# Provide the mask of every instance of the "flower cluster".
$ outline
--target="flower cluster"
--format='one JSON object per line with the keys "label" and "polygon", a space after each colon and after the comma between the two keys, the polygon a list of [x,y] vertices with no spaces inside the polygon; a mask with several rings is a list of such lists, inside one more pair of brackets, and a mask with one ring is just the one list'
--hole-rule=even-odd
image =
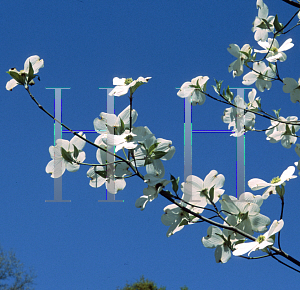
{"label": "flower cluster", "polygon": [[251,112],[247,112],[245,113],[244,109],[248,109],[250,110],[257,111],[259,107],[259,98],[255,99],[256,91],[257,90],[253,89],[248,95],[249,102],[248,105],[245,102],[240,96],[235,96],[234,103],[235,107],[231,108],[226,108],[222,117],[223,122],[228,124],[228,129],[230,130],[232,126],[234,132],[230,135],[233,136],[238,137],[244,134],[245,132],[253,129],[255,124],[255,114]]}
{"label": "flower cluster", "polygon": [[[62,177],[66,169],[71,172],[79,171],[80,165],[90,165],[87,174],[90,187],[97,188],[105,184],[107,191],[114,195],[125,188],[127,178],[137,176],[143,180],[147,187],[143,189],[143,194],[135,201],[135,206],[143,211],[148,203],[154,201],[160,194],[173,202],[164,208],[161,220],[163,224],[169,227],[166,235],[169,237],[182,230],[185,226],[205,221],[212,224],[207,230],[207,236],[202,238],[203,245],[208,248],[215,248],[215,259],[217,263],[226,263],[231,257],[231,252],[235,257],[261,250],[269,254],[273,251],[280,253],[281,249],[274,249],[275,236],[283,227],[284,223],[282,219],[271,222],[270,218],[260,213],[262,204],[271,194],[278,194],[282,202],[282,215],[286,181],[296,178],[294,166],[289,166],[281,175],[268,182],[254,177],[247,182],[250,189],[255,191],[268,187],[261,195],[255,195],[250,192],[243,192],[238,198],[224,193],[225,176],[212,169],[203,180],[195,175],[190,175],[181,184],[182,198],[177,194],[179,179],[171,175],[170,180],[164,178],[165,172],[163,162],[171,159],[176,151],[172,141],[156,137],[147,126],[134,127],[138,114],[132,107],[132,96],[138,87],[148,82],[151,77],[140,77],[136,79],[115,77],[113,81],[114,89],[110,92],[111,96],[121,96],[130,93],[130,105],[118,115],[102,112],[99,118],[94,119],[94,129],[99,135],[92,144],[97,148],[96,154],[97,164],[82,163],[87,158],[83,149],[87,140],[82,131],[69,141],[62,139],[56,140],[56,145],[49,148],[51,160],[44,170],[54,178]],[[292,78],[280,78],[277,66],[288,58],[285,52],[294,46],[290,37],[280,47],[276,37],[280,35],[285,27],[278,21],[278,17],[270,16],[267,5],[261,0],[257,0],[258,15],[253,22],[254,39],[263,50],[253,49],[247,43],[240,48],[237,44],[229,44],[228,52],[238,58],[229,65],[228,70],[235,77],[244,74],[244,65],[252,71],[244,75],[242,83],[246,85],[255,84],[260,93],[270,89],[273,81],[278,80],[284,83],[283,91],[290,94],[292,103],[300,102],[300,81]],[[225,109],[222,119],[233,132],[231,136],[239,137],[248,131],[255,130],[255,114],[263,115],[260,98],[256,96],[256,90],[252,89],[248,95],[248,104],[238,94],[234,99],[229,87],[221,93],[221,81],[216,81],[217,85],[213,87],[223,103],[227,101],[233,107]],[[281,141],[282,147],[289,148],[297,141],[296,133],[300,128],[297,116],[279,117],[279,111],[274,110],[277,119],[271,117],[271,126],[266,129],[267,140],[273,143]],[[12,78],[6,85],[6,89],[11,91],[16,85],[23,85],[34,100],[27,86],[34,84],[34,79],[45,62],[35,55],[26,59],[23,70],[10,69],[8,73]],[[197,104],[203,105],[207,97],[206,88],[209,77],[199,76],[183,84],[177,94],[180,98],[189,98],[193,106]],[[256,61],[256,53],[266,54],[262,60]],[[295,152],[300,158],[300,144],[296,144]],[[171,183],[174,194],[164,188]],[[143,176],[139,170],[142,166],[147,173]],[[268,33],[274,33],[274,38],[268,38]],[[300,171],[300,161],[294,163]],[[204,215],[208,212],[214,214],[208,218]],[[265,233],[255,238],[254,233]],[[124,157],[117,155],[120,151],[124,152]],[[214,218],[219,218],[221,223],[215,222]],[[221,206],[220,211],[217,206],[218,201]],[[245,242],[247,237],[253,242]]]}
{"label": "flower cluster", "polygon": [[286,148],[290,148],[293,143],[294,145],[297,140],[297,136],[296,138],[295,133],[296,132],[300,129],[300,125],[296,125],[286,124],[282,122],[278,122],[281,121],[288,122],[294,122],[298,120],[299,119],[295,116],[291,116],[286,118],[282,117],[278,117],[278,121],[275,121],[271,120],[271,126],[268,127],[268,130],[266,130],[266,134],[267,136],[266,140],[269,140],[270,143],[276,143],[279,141],[281,141],[282,146]]}

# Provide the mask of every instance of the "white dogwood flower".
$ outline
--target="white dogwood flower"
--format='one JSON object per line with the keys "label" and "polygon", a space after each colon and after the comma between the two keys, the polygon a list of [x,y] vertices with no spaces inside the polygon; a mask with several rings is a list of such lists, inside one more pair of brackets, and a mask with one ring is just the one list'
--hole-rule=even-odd
{"label": "white dogwood flower", "polygon": [[270,183],[258,178],[254,178],[248,181],[248,186],[254,191],[259,190],[263,188],[268,187],[265,191],[262,196],[263,199],[267,199],[271,194],[276,194],[276,186],[280,186],[282,184],[286,181],[288,181],[297,177],[298,176],[293,175],[295,171],[295,167],[294,166],[290,166],[285,170],[284,170],[280,177],[276,177],[272,179]]}
{"label": "white dogwood flower", "polygon": [[295,103],[298,101],[300,104],[300,78],[298,79],[298,83],[295,79],[291,78],[284,78],[283,81],[284,85],[283,87],[283,91],[286,93],[290,93],[290,97],[292,102]]}
{"label": "white dogwood flower", "polygon": [[245,85],[250,85],[254,83],[255,81],[257,89],[262,92],[266,89],[268,90],[271,88],[272,84],[271,80],[276,76],[275,72],[270,68],[272,67],[267,67],[265,63],[261,61],[253,63],[253,71],[250,72],[245,75],[242,82]]}
{"label": "white dogwood flower", "polygon": [[251,53],[252,50],[249,44],[245,44],[240,50],[240,47],[238,45],[234,44],[230,44],[229,47],[228,49],[227,47],[228,52],[237,58],[237,60],[236,60],[229,65],[228,70],[229,72],[233,71],[233,77],[242,75],[243,73],[243,65],[245,61],[247,58],[247,56],[243,53],[241,52]]}
{"label": "white dogwood flower", "polygon": [[[26,89],[28,85],[34,85],[34,81],[32,80],[36,77],[35,73],[36,75],[38,73],[40,68],[44,67],[44,63],[43,59],[40,59],[40,57],[36,55],[27,58],[24,64],[24,70],[18,71],[14,68],[10,69],[8,72],[13,79],[7,82],[6,87],[6,89],[10,91],[16,86],[20,84],[25,86]],[[31,65],[31,70],[30,68]]]}
{"label": "white dogwood flower", "polygon": [[246,243],[241,243],[235,246],[235,250],[231,253],[235,256],[239,256],[249,252],[248,255],[249,256],[251,252],[261,249],[262,250],[269,246],[273,245],[274,243],[274,239],[273,235],[274,235],[282,229],[284,224],[283,220],[274,220],[270,228],[264,235],[260,235],[256,240],[257,241]]}
{"label": "white dogwood flower", "polygon": [[116,86],[109,94],[111,96],[121,96],[127,94],[127,93],[130,88],[131,94],[132,94],[138,87],[144,83],[147,83],[150,78],[151,80],[151,77],[145,77],[147,78],[140,77],[136,80],[134,82],[132,78],[120,78],[116,77],[114,78],[113,79],[113,85]]}
{"label": "white dogwood flower", "polygon": [[[265,133],[267,136],[266,140],[269,140],[270,143],[276,143],[281,140],[281,142],[282,146],[289,149],[293,143],[294,145],[297,140],[297,137],[292,133],[294,129],[295,134],[300,128],[300,125],[293,125],[271,120],[271,125]],[[298,120],[299,119],[295,116],[290,116],[286,118],[280,116],[278,119],[281,121],[290,121],[294,122]]]}
{"label": "white dogwood flower", "polygon": [[258,41],[258,45],[265,49],[264,50],[260,50],[254,49],[254,52],[263,53],[267,53],[266,59],[270,62],[275,62],[278,60],[281,62],[285,61],[287,58],[286,54],[282,51],[285,51],[293,47],[294,45],[291,38],[287,39],[279,48],[279,45],[277,39],[269,38],[268,37],[268,41]]}
{"label": "white dogwood flower", "polygon": [[[70,172],[75,172],[79,170],[80,165],[76,163],[71,161],[74,160],[82,163],[85,159],[85,154],[82,150],[85,145],[86,141],[83,140],[76,136],[74,136],[70,141],[61,139],[56,140],[56,146],[49,146],[49,152],[52,159],[46,166],[46,172],[50,174],[52,178],[58,178],[64,174],[66,168]],[[64,149],[68,155],[70,154],[70,161],[64,158],[65,157],[62,149]],[[82,137],[82,131],[78,134]],[[84,135],[83,136],[85,138],[87,137]]]}
{"label": "white dogwood flower", "polygon": [[[255,114],[251,112],[248,112],[244,113],[244,109],[248,106],[247,105],[243,99],[238,95],[237,95],[234,100],[234,104],[238,107],[233,107],[227,108],[225,109],[223,114],[222,119],[224,123],[228,123],[228,127],[229,131],[230,129],[234,131],[230,136],[238,137],[242,135],[247,131],[252,129],[254,127],[255,123]],[[230,128],[233,127],[233,129]]]}
{"label": "white dogwood flower", "polygon": [[228,238],[221,229],[215,226],[210,226],[207,231],[207,236],[203,237],[201,241],[202,241],[203,245],[208,248],[216,248],[215,253],[215,259],[217,263],[226,263],[231,257],[231,251],[226,241],[228,241]]}
{"label": "white dogwood flower", "polygon": [[201,92],[206,90],[206,84],[209,78],[210,77],[204,76],[199,76],[197,77],[192,79],[191,82],[184,82],[177,94],[178,96],[182,98],[191,97],[191,101],[193,106],[197,104],[201,105],[205,102],[206,98],[205,94]]}
{"label": "white dogwood flower", "polygon": [[268,16],[268,8],[266,4],[261,0],[257,0],[258,16],[256,16],[255,21],[254,19],[252,31],[255,32],[254,37],[255,41],[266,41],[268,37],[268,33],[273,31],[274,29],[274,23],[275,17],[273,16]]}

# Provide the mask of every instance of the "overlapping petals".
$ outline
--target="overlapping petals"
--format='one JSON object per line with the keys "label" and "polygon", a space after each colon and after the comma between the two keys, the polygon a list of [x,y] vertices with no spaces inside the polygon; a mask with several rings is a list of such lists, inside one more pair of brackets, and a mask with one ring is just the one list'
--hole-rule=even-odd
{"label": "overlapping petals", "polygon": [[274,220],[270,228],[265,234],[258,237],[255,242],[243,243],[241,243],[235,246],[235,250],[231,253],[235,256],[239,256],[249,252],[248,255],[249,256],[251,252],[258,250],[262,250],[274,244],[274,239],[272,236],[274,235],[282,229],[284,224],[283,220]]}
{"label": "overlapping petals", "polygon": [[27,58],[24,64],[24,70],[19,71],[14,68],[10,69],[8,72],[13,79],[7,82],[6,87],[6,89],[10,91],[15,87],[20,84],[25,86],[26,89],[28,85],[34,85],[34,81],[33,80],[36,76],[36,75],[39,71],[40,68],[44,67],[44,63],[43,59],[40,59],[40,57],[36,55],[35,55],[28,58]]}
{"label": "overlapping petals", "polygon": [[148,82],[149,79],[151,79],[151,77],[145,77],[147,78],[141,77],[134,81],[132,79],[128,78],[129,79],[116,77],[114,78],[113,79],[113,85],[116,87],[108,94],[111,96],[121,96],[127,94],[129,89],[130,89],[132,95],[136,89],[141,85]]}
{"label": "overlapping petals", "polygon": [[[78,162],[83,162],[85,159],[85,154],[82,150],[86,142],[80,138],[75,135],[70,141],[61,139],[56,140],[56,146],[49,146],[49,152],[52,159],[46,166],[46,172],[50,174],[52,178],[58,178],[63,175],[66,169],[70,172],[74,172],[79,171],[80,165],[74,162],[64,159],[62,151],[62,148],[68,153],[70,154],[72,159]],[[78,150],[78,156],[76,156],[76,150]],[[78,134],[82,136],[82,132]],[[83,136],[85,139],[85,134]],[[76,146],[76,149],[73,147]]]}
{"label": "overlapping petals", "polygon": [[255,82],[257,89],[262,92],[266,89],[268,90],[271,88],[272,84],[272,79],[276,76],[275,72],[270,68],[272,67],[267,67],[265,63],[261,61],[253,63],[253,71],[250,72],[245,75],[242,82],[245,85],[250,85],[254,83]]}
{"label": "overlapping petals", "polygon": [[284,85],[283,87],[283,91],[286,93],[290,93],[290,97],[292,102],[295,103],[298,101],[300,104],[300,78],[298,79],[298,83],[295,79],[291,78],[284,78],[283,81]]}
{"label": "overlapping petals", "polygon": [[295,167],[294,166],[290,166],[285,170],[284,170],[279,179],[279,177],[274,178],[270,183],[258,178],[254,178],[248,181],[248,185],[253,191],[259,190],[263,188],[268,187],[265,191],[262,196],[263,199],[267,199],[271,194],[276,194],[276,186],[280,186],[282,184],[286,181],[288,181],[297,177],[298,176],[293,175],[295,171]]}
{"label": "overlapping petals", "polygon": [[207,91],[206,90],[206,84],[209,78],[210,77],[204,76],[199,76],[191,80],[191,82],[185,82],[181,87],[177,94],[178,96],[182,98],[191,97],[191,102],[194,107],[197,104],[201,105],[205,102],[206,98],[205,94],[203,92]]}
{"label": "overlapping petals", "polygon": [[228,52],[230,53],[238,59],[236,60],[229,65],[228,70],[229,72],[233,71],[233,77],[242,75],[243,73],[243,67],[244,63],[247,58],[247,57],[243,52],[248,53],[246,54],[251,53],[252,50],[249,44],[245,44],[240,50],[240,47],[238,45],[234,44],[230,44],[229,47],[228,49],[227,47]]}
{"label": "overlapping petals", "polygon": [[266,59],[270,62],[275,62],[278,60],[281,62],[285,61],[287,58],[286,54],[282,51],[285,51],[293,47],[294,45],[291,38],[287,39],[279,48],[279,45],[277,39],[268,38],[268,41],[259,41],[258,43],[262,48],[263,46],[264,50],[259,50],[255,49],[254,51],[260,53],[267,53]]}

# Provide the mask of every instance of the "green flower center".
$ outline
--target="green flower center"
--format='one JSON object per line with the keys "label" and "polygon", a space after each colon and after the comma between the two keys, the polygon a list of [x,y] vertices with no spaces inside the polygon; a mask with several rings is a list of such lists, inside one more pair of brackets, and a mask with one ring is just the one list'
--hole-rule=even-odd
{"label": "green flower center", "polygon": [[243,213],[239,212],[237,216],[237,221],[240,222],[242,221],[245,215],[245,213]]}
{"label": "green flower center", "polygon": [[259,244],[263,242],[265,240],[265,236],[261,235],[256,239],[256,242],[260,243]]}
{"label": "green flower center", "polygon": [[275,177],[271,180],[270,184],[271,183],[273,184],[276,183],[281,181],[281,179],[279,177],[279,176]]}
{"label": "green flower center", "polygon": [[126,84],[124,85],[128,85],[133,82],[133,79],[131,78],[127,78],[124,83]]}
{"label": "green flower center", "polygon": [[275,52],[273,53],[278,53],[278,48],[275,47],[271,47],[270,51]]}
{"label": "green flower center", "polygon": [[125,137],[125,139],[128,143],[129,142],[133,140],[133,136],[131,135],[129,135]]}

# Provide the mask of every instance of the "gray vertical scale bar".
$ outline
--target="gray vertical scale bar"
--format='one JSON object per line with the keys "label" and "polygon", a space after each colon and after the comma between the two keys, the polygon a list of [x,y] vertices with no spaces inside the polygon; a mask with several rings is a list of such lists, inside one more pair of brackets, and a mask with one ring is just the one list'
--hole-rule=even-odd
{"label": "gray vertical scale bar", "polygon": [[192,173],[192,110],[191,97],[186,97],[184,100],[184,182],[188,176],[193,174]]}
{"label": "gray vertical scale bar", "polygon": [[[235,138],[237,142],[237,146],[236,153],[237,151],[236,168],[236,196],[238,199],[240,195],[245,192],[245,134]],[[244,101],[245,95],[244,97],[245,89],[250,89],[248,88],[229,88],[232,89],[236,89],[237,91],[237,95],[239,95]],[[237,109],[237,115],[242,115],[243,117],[239,119],[236,115],[236,120],[242,121],[242,126],[244,126],[244,110],[240,109]]]}
{"label": "gray vertical scale bar", "polygon": [[[184,100],[184,182],[186,181],[187,177],[191,175],[192,175],[192,110],[191,97],[186,97]],[[185,186],[185,182],[184,184],[183,186]]]}
{"label": "gray vertical scale bar", "polygon": [[[54,147],[56,144],[56,140],[58,139],[62,139],[62,127],[60,123],[62,119],[62,105],[61,90],[64,89],[71,89],[69,88],[45,88],[48,89],[53,89],[55,90],[54,109],[54,113],[55,111],[54,117],[60,122],[54,121]],[[45,202],[71,202],[71,200],[63,200],[62,197],[62,176],[58,178],[54,178],[54,199],[52,200],[45,200]],[[56,167],[55,171],[57,171]],[[58,169],[59,170],[61,170],[61,168]]]}
{"label": "gray vertical scale bar", "polygon": [[[114,96],[110,96],[109,94],[112,90],[114,88],[98,88],[101,89],[106,89],[107,93],[107,113],[112,114],[116,113],[115,112],[114,105]],[[107,166],[107,170],[108,174],[114,178],[114,174],[115,168],[113,163],[115,160],[115,156],[114,156],[110,154],[106,154],[106,159],[108,164]],[[98,200],[98,202],[124,202],[124,200],[115,200],[115,194],[110,193],[106,188],[106,200]],[[110,191],[114,191],[115,187],[115,186],[114,182],[108,183],[106,182],[107,187]],[[115,153],[114,151],[115,147],[113,146],[109,151],[113,153]]]}

